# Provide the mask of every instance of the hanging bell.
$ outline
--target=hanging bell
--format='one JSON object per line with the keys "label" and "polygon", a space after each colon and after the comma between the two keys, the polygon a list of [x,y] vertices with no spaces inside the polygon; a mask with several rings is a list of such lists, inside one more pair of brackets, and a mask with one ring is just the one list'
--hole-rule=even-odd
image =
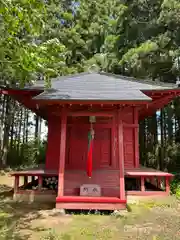
{"label": "hanging bell", "polygon": [[96,121],[96,116],[89,116],[89,122],[91,123],[95,123]]}

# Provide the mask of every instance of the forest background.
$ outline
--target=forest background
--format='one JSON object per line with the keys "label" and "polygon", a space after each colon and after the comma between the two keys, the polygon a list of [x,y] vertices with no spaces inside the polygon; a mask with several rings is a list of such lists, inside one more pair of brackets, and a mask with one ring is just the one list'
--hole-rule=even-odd
{"label": "forest background", "polygon": [[[28,83],[44,79],[46,87],[50,86],[52,77],[86,71],[90,68],[123,75],[136,77],[142,79],[147,78],[153,81],[157,80],[174,83],[180,78],[180,2],[176,0],[82,0],[75,1],[66,0],[0,0],[0,85],[12,86],[18,84],[22,86]],[[16,167],[40,164],[44,162],[45,158],[47,123],[27,109],[3,93],[0,97],[0,167]],[[180,171],[180,99],[178,98],[163,109],[140,123],[140,158],[142,164],[176,173]]]}

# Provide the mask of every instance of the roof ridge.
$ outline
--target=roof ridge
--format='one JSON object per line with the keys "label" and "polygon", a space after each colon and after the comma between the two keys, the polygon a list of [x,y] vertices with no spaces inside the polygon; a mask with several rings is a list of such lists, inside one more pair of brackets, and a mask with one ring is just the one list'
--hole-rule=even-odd
{"label": "roof ridge", "polygon": [[144,84],[154,85],[167,86],[172,86],[170,87],[177,85],[174,83],[169,83],[168,81],[168,83],[160,81],[154,81],[150,79],[144,79],[140,78],[142,79],[136,79],[138,78],[123,75],[110,73],[106,72],[102,72],[104,71],[100,72],[99,73],[99,74],[107,76],[116,77],[114,78],[126,80],[133,82],[136,82]]}
{"label": "roof ridge", "polygon": [[[57,78],[52,78],[51,80],[55,81],[59,81],[60,79],[58,78],[63,78],[60,80],[66,80],[66,79],[75,77],[87,75],[91,74],[93,73],[92,72],[80,72],[80,73],[71,74],[67,75],[62,75],[55,77]],[[94,73],[98,73],[97,72],[93,72]]]}

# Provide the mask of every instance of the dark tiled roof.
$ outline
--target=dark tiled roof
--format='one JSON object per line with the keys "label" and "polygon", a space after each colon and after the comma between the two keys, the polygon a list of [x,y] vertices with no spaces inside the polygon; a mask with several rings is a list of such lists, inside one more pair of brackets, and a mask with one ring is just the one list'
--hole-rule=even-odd
{"label": "dark tiled roof", "polygon": [[151,98],[147,96],[139,90],[131,90],[121,91],[123,90],[117,91],[107,91],[99,90],[93,91],[95,90],[87,91],[82,91],[84,90],[78,91],[74,90],[70,91],[64,91],[58,90],[60,91],[48,92],[44,92],[40,94],[36,97],[33,99],[38,99],[49,100],[47,99],[56,100],[60,100],[58,99],[65,100],[151,100]]}
{"label": "dark tiled roof", "polygon": [[[77,100],[151,100],[151,98],[144,94],[141,90],[156,90],[171,89],[176,88],[176,84],[167,84],[158,82],[148,81],[139,81],[133,78],[110,74],[104,73],[80,73],[82,74],[59,77],[52,80],[51,90],[46,90],[42,93],[35,97],[34,99],[42,99]],[[30,89],[44,89],[44,81],[39,81],[34,85],[26,88]]]}

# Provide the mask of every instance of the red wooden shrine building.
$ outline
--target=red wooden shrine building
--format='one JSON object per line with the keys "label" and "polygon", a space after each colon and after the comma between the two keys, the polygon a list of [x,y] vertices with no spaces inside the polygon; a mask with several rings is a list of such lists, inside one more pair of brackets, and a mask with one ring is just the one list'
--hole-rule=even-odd
{"label": "red wooden shrine building", "polygon": [[[45,167],[39,169],[35,169],[24,171],[19,171],[11,174],[15,176],[14,191],[14,199],[19,200],[56,201],[56,208],[73,209],[106,209],[111,210],[125,208],[128,197],[132,195],[142,196],[169,195],[169,181],[173,174],[147,168],[140,165],[139,152],[139,132],[138,134],[139,121],[153,114],[159,109],[163,107],[179,94],[180,96],[180,91],[175,84],[170,84],[158,83],[150,81],[139,81],[135,79],[126,77],[103,73],[83,73],[78,75],[62,77],[52,80],[52,85],[50,90],[44,90],[44,82],[39,81],[34,86],[27,86],[23,89],[17,88],[3,88],[3,93],[8,94],[41,117],[48,121],[48,142],[46,152],[46,158]],[[91,135],[89,149],[88,147],[88,131]],[[20,177],[24,179],[24,184],[20,184]]]}

